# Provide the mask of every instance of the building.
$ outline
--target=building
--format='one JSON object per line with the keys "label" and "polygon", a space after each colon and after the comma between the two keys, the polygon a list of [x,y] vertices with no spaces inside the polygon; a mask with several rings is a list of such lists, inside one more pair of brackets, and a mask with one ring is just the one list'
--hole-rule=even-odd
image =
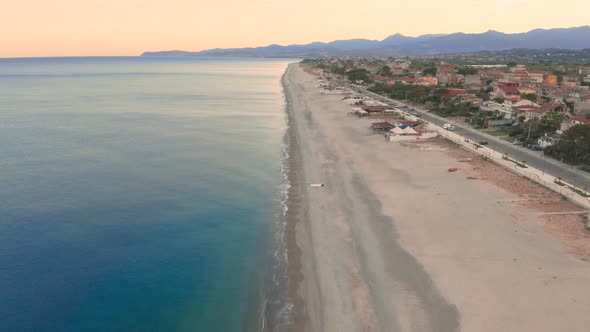
{"label": "building", "polygon": [[483,102],[479,107],[479,110],[483,112],[491,112],[495,113],[504,117],[504,119],[512,119],[514,116],[513,111],[511,106],[512,104],[508,102],[501,104],[494,101],[485,101],[487,102]]}
{"label": "building", "polygon": [[547,114],[551,112],[562,113],[567,113],[567,106],[562,103],[547,103],[539,107],[529,108],[525,113],[525,120],[527,121],[533,119],[541,119]]}
{"label": "building", "polygon": [[465,75],[465,87],[471,90],[477,90],[482,89],[483,85],[481,81],[481,77],[478,75]]}
{"label": "building", "polygon": [[576,125],[582,124],[586,124],[590,123],[590,119],[580,116],[568,116],[561,124],[560,128],[558,132],[562,133],[566,131],[572,127]]}
{"label": "building", "polygon": [[463,94],[465,94],[466,90],[464,89],[450,89],[449,92],[441,97],[444,102],[447,102],[451,100],[457,96]]}
{"label": "building", "polygon": [[543,83],[544,76],[544,72],[540,71],[529,71],[528,74],[528,80],[529,82],[538,83]]}
{"label": "building", "polygon": [[396,126],[388,122],[377,122],[371,124],[371,129],[375,132],[387,132],[394,128]]}
{"label": "building", "polygon": [[416,79],[415,83],[416,85],[427,86],[436,86],[438,83],[438,81],[436,77],[424,76],[426,77],[420,77]]}
{"label": "building", "polygon": [[461,94],[456,96],[455,98],[458,102],[463,103],[470,104],[475,107],[479,107],[483,102],[483,99],[482,99],[477,96],[478,95],[465,93],[466,94]]}
{"label": "building", "polygon": [[515,100],[520,98],[520,91],[518,87],[518,84],[514,83],[505,83],[496,87],[492,93],[493,98],[502,98],[510,100]]}

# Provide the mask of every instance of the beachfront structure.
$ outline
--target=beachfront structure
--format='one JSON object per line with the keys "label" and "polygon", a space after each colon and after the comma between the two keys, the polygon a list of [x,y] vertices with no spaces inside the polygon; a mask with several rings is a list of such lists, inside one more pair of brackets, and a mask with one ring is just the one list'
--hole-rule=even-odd
{"label": "beachfront structure", "polygon": [[393,111],[391,107],[387,105],[383,105],[371,106],[365,105],[360,107],[365,111],[370,114],[382,114],[386,112],[387,111]]}
{"label": "beachfront structure", "polygon": [[369,113],[361,108],[359,107],[353,107],[351,113],[358,116],[359,117],[365,117],[369,115]]}
{"label": "beachfront structure", "polygon": [[388,122],[377,122],[371,124],[371,129],[375,132],[386,132],[394,128],[396,126]]}
{"label": "beachfront structure", "polygon": [[353,92],[351,89],[342,87],[337,87],[335,88],[326,88],[322,90],[321,89],[321,94],[324,95],[342,95],[353,94]]}
{"label": "beachfront structure", "polygon": [[437,137],[438,133],[434,131],[422,132],[418,132],[414,129],[410,127],[406,126],[396,126],[389,131],[389,135],[387,137],[388,141],[392,142],[411,141],[415,141],[424,140]]}

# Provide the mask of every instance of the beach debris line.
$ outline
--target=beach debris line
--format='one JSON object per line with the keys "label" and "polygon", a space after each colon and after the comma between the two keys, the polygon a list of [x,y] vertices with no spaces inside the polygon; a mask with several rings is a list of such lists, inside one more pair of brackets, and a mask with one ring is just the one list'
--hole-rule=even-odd
{"label": "beach debris line", "polygon": [[311,186],[310,187],[316,188],[320,187],[324,187],[324,184],[322,183],[313,183],[309,185]]}
{"label": "beach debris line", "polygon": [[461,158],[457,161],[462,162],[470,162],[474,159],[470,158]]}

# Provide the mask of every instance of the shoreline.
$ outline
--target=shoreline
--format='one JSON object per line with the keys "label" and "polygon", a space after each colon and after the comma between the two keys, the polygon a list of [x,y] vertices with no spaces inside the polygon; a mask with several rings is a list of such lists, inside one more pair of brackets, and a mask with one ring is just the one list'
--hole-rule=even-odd
{"label": "shoreline", "polygon": [[[289,65],[285,75],[285,87],[288,92],[290,143],[292,154],[290,179],[295,196],[289,200],[289,209],[295,208],[289,220],[289,248],[296,260],[290,263],[289,275],[291,293],[295,301],[295,321],[299,331],[344,331],[401,330],[403,326],[412,326],[422,330],[457,331],[459,316],[454,305],[447,303],[423,268],[399,243],[395,225],[391,218],[383,214],[379,199],[368,186],[362,175],[340,164],[331,142],[324,140],[326,136],[310,104],[313,98],[321,98],[318,91],[310,92],[305,91],[308,81],[301,81],[307,75],[298,63]],[[420,306],[411,312],[403,308],[404,304],[396,295],[409,296]],[[329,240],[338,253],[339,258],[323,253]],[[325,182],[325,187],[319,190],[310,190],[306,183]],[[337,237],[329,237],[334,232],[341,232],[345,237],[343,242]],[[331,303],[342,308],[335,310],[324,308]],[[351,237],[352,233],[356,234],[356,244]],[[308,93],[318,94],[312,97]]]}
{"label": "shoreline", "polygon": [[294,110],[293,108],[292,93],[288,86],[287,79],[291,65],[289,65],[281,78],[281,83],[284,91],[285,97],[287,120],[287,135],[288,169],[287,176],[289,184],[288,194],[286,203],[287,207],[286,217],[286,227],[285,232],[286,236],[287,258],[287,271],[288,293],[292,303],[291,315],[292,323],[286,327],[286,331],[303,331],[307,325],[307,320],[304,302],[299,290],[302,285],[303,279],[301,259],[302,252],[297,242],[296,233],[296,228],[298,224],[305,222],[305,215],[302,203],[302,178],[300,170],[302,169],[299,147],[299,139],[296,128],[297,122],[293,114]]}

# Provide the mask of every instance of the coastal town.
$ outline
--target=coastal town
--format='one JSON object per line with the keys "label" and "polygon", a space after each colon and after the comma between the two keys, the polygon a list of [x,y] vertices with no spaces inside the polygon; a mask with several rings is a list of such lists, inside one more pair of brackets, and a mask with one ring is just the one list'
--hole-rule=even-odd
{"label": "coastal town", "polygon": [[[552,57],[563,61],[551,60],[551,54],[545,53],[541,59],[528,56],[508,57],[472,55],[459,56],[366,58],[328,58],[303,61],[312,64],[316,73],[322,76],[321,84],[326,93],[352,94],[353,112],[360,116],[378,115],[388,113],[402,114],[405,106],[406,118],[419,116],[416,110],[420,109],[430,114],[447,119],[452,130],[456,125],[475,130],[488,137],[478,140],[484,142],[502,140],[520,148],[539,151],[544,155],[566,163],[586,172],[590,172],[590,58],[579,57],[572,61],[557,54]],[[398,101],[398,103],[384,103],[369,97],[370,92]]]}

